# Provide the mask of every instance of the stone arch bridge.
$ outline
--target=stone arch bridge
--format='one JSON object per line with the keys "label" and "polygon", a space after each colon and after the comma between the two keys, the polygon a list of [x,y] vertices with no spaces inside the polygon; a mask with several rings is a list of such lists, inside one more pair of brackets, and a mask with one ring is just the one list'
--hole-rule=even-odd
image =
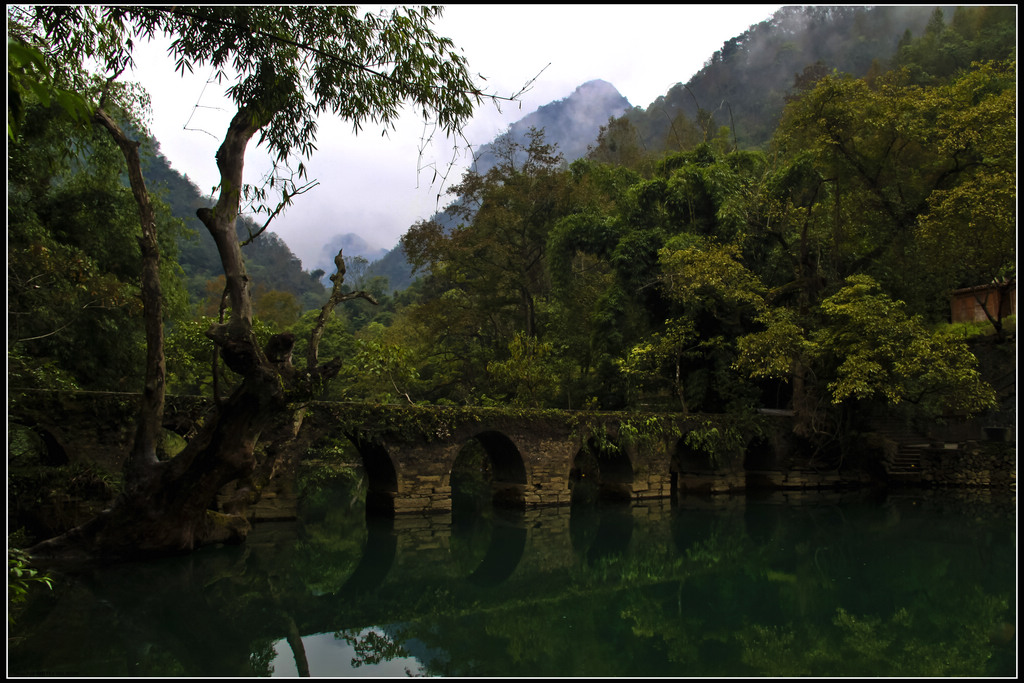
{"label": "stone arch bridge", "polygon": [[[823,488],[843,483],[836,472],[794,472],[788,461],[790,424],[785,417],[762,416],[752,423],[723,415],[581,411],[313,402],[306,406],[302,427],[307,445],[345,438],[358,448],[368,481],[367,509],[386,514],[451,512],[453,494],[452,473],[470,443],[483,451],[489,464],[491,497],[495,504],[522,509],[569,504],[581,481],[599,498],[637,501],[672,497],[675,492],[742,492],[752,480],[783,488]],[[75,450],[77,459],[107,460],[127,452],[138,394],[22,392],[10,406],[9,414],[26,417],[50,448]],[[167,400],[166,425],[193,422],[211,406],[207,398],[171,395]],[[297,453],[298,461],[310,453]],[[106,462],[114,470],[118,462]]]}
{"label": "stone arch bridge", "polygon": [[727,428],[724,416],[683,417],[666,414],[607,413],[496,408],[465,408],[330,404],[313,404],[306,419],[310,429],[344,435],[358,448],[368,479],[368,506],[378,512],[444,512],[452,509],[453,491],[452,476],[470,443],[485,454],[490,473],[491,498],[496,505],[523,509],[571,503],[575,486],[586,479],[600,498],[627,500],[670,497],[685,460],[701,460],[709,466],[710,456],[679,449],[689,431]]}

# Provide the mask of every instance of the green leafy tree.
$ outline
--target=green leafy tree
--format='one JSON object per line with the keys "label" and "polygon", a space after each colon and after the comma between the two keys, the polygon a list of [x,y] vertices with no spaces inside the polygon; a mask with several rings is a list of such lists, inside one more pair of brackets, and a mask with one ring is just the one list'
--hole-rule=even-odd
{"label": "green leafy tree", "polygon": [[550,402],[553,395],[560,387],[559,377],[562,363],[551,343],[542,341],[518,331],[508,345],[508,359],[491,361],[487,366],[488,373],[499,386],[506,387],[514,405],[523,405],[531,407],[538,407]]}
{"label": "green leafy tree", "polygon": [[[744,296],[757,297],[760,286],[741,262],[744,240],[756,218],[751,210],[765,162],[761,154],[727,153],[710,145],[700,145],[691,151],[667,155],[655,165],[655,172],[649,180],[590,162],[573,165],[574,187],[590,193],[571,202],[578,211],[558,221],[547,246],[561,306],[578,308],[580,301],[593,301],[592,308],[575,318],[573,328],[590,332],[588,364],[606,384],[627,380],[634,387],[659,393],[669,389],[675,404],[685,410],[712,410],[742,398],[730,395],[730,344],[743,322]],[[599,370],[603,365],[615,368],[619,378]],[[569,348],[584,348],[579,339]],[[632,398],[645,400],[641,391]]]}
{"label": "green leafy tree", "polygon": [[691,401],[706,411],[712,405],[728,406],[733,410],[738,409],[737,400],[744,402],[741,385],[731,368],[735,356],[734,339],[745,327],[749,319],[764,307],[764,289],[757,277],[739,261],[739,247],[691,235],[680,235],[661,250],[662,288],[680,306],[681,314],[666,321],[664,335],[655,335],[655,345],[647,343],[635,348],[630,356],[635,358],[639,350],[646,351],[640,356],[663,356],[672,364],[673,390],[687,412],[687,404],[682,385],[691,385]]}
{"label": "green leafy tree", "polygon": [[907,315],[901,302],[891,300],[868,276],[850,276],[845,287],[822,303],[821,310],[829,324],[812,335],[812,342],[821,354],[834,365],[834,378],[828,385],[834,404],[850,399],[881,397],[893,405],[906,401],[928,407],[935,413],[945,410],[972,412],[994,405],[994,392],[979,378],[976,359],[962,340],[941,332],[933,334],[926,329],[918,317]]}
{"label": "green leafy tree", "polygon": [[54,581],[48,573],[36,568],[31,565],[31,559],[25,551],[9,545],[8,550],[8,617],[9,625],[13,625],[15,618],[14,609],[26,600],[33,586],[43,585],[52,590]]}
{"label": "green leafy tree", "polygon": [[505,137],[494,149],[499,162],[482,175],[471,170],[452,190],[460,199],[447,210],[462,221],[451,230],[434,221],[419,222],[402,239],[402,246],[416,268],[430,268],[425,286],[432,304],[418,306],[407,312],[430,330],[430,338],[441,342],[461,366],[462,381],[470,386],[479,385],[478,378],[486,377],[487,362],[501,359],[517,332],[542,340],[546,329],[545,307],[551,284],[546,258],[547,239],[556,221],[563,215],[566,187],[559,154],[544,140],[542,131],[533,129],[524,144]]}
{"label": "green leafy tree", "polygon": [[172,393],[201,395],[209,393],[212,389],[215,348],[204,333],[211,323],[213,319],[201,316],[194,320],[179,321],[170,327],[166,340],[168,387]]}
{"label": "green leafy tree", "polygon": [[951,17],[941,8],[934,9],[922,34],[917,38],[909,36],[902,40],[893,61],[895,66],[906,68],[915,83],[923,85],[942,84],[968,70],[974,62],[1012,59],[1015,49],[1015,31],[1016,15],[1010,7],[959,6],[955,8]]}
{"label": "green leafy tree", "polygon": [[[639,171],[648,170],[651,159],[651,154],[645,150],[643,141],[635,127],[629,119],[625,117],[612,118],[605,125],[601,127],[595,145],[589,150],[587,158],[596,162],[610,164]],[[682,135],[687,139],[688,128]]]}
{"label": "green leafy tree", "polygon": [[[193,319],[178,320],[169,326],[166,342],[168,388],[172,393],[202,395],[216,395],[237,385],[240,377],[218,361],[216,347],[205,333],[217,319],[213,317],[201,315]],[[264,345],[279,329],[256,317],[253,327],[257,339]]]}
{"label": "green leafy tree", "polygon": [[[789,105],[776,139],[782,162],[771,170],[759,201],[767,222],[750,233],[746,248],[769,290],[767,300],[773,309],[760,313],[761,330],[743,339],[741,357],[755,348],[760,370],[746,363],[747,370],[758,376],[771,367],[775,377],[790,376],[794,408],[812,422],[824,415],[838,394],[852,398],[857,377],[866,382],[861,397],[871,394],[879,401],[920,401],[924,414],[936,415],[943,407],[927,399],[943,382],[918,365],[931,389],[909,387],[907,378],[847,348],[846,381],[836,379],[837,365],[824,364],[819,348],[803,344],[815,329],[834,329],[840,319],[822,315],[826,300],[848,290],[850,277],[869,277],[900,312],[892,319],[895,345],[910,349],[921,362],[945,343],[925,331],[924,323],[934,324],[947,318],[949,290],[1011,274],[1014,259],[1015,187],[1011,148],[1015,130],[1012,64],[980,64],[943,83],[923,86],[909,82],[907,72],[894,72],[869,81],[828,75]],[[976,411],[989,404],[982,389],[973,390],[964,370],[970,363],[958,349],[949,349],[947,357],[957,370],[938,364],[935,370],[951,382],[960,374],[959,394],[945,407]],[[867,377],[894,382],[889,397]],[[904,326],[920,314],[915,333]]]}
{"label": "green leafy tree", "polygon": [[381,323],[373,322],[355,338],[355,349],[348,364],[343,367],[340,376],[344,388],[342,396],[346,399],[366,400],[377,403],[392,403],[398,401],[411,404],[415,402],[412,395],[419,390],[419,375],[414,363],[411,350],[392,339],[387,329]]}
{"label": "green leafy tree", "polygon": [[617,207],[628,201],[629,189],[641,179],[637,173],[624,167],[579,160],[570,166],[571,213],[559,219],[549,233],[546,254],[552,285],[548,331],[552,339],[563,348],[565,357],[574,366],[566,370],[568,399],[572,406],[589,405],[622,406],[626,393],[625,378],[617,361],[626,347],[645,327],[645,312],[634,304],[635,292],[628,292],[610,258],[624,231]]}
{"label": "green leafy tree", "polygon": [[[944,275],[941,281],[949,289],[988,283],[1015,275],[1016,217],[1016,99],[1013,85],[1016,80],[1015,63],[989,63],[979,65],[951,83],[928,94],[935,99],[936,120],[929,141],[943,155],[954,160],[958,171],[957,183],[935,189],[929,196],[927,209],[919,218],[916,234],[923,256]],[[984,309],[998,332],[1002,333],[1001,311]]]}
{"label": "green leafy tree", "polygon": [[284,331],[291,327],[299,318],[301,313],[301,306],[293,293],[276,290],[257,292],[255,296],[255,313],[264,321],[280,331]]}
{"label": "green leafy tree", "polygon": [[[75,378],[79,386],[90,389],[129,390],[141,379],[144,340],[140,317],[138,275],[141,258],[135,242],[140,235],[136,205],[119,172],[119,151],[107,136],[69,122],[62,107],[24,100],[27,117],[8,150],[8,348],[29,364],[19,365],[11,377],[15,385],[37,386],[21,373],[32,372],[31,365],[52,363]],[[153,202],[160,233],[159,243],[167,256],[159,267],[165,284],[165,315],[171,319],[185,315],[186,295],[175,257],[175,243],[182,229],[163,203]]]}
{"label": "green leafy tree", "polygon": [[[820,299],[824,282],[838,286],[849,274],[868,273],[895,297],[907,302],[915,311],[935,318],[945,315],[947,289],[977,282],[959,283],[957,277],[993,276],[1013,259],[1012,242],[1015,193],[1011,180],[1015,124],[1012,67],[981,64],[945,85],[922,86],[909,83],[906,72],[892,72],[870,83],[846,77],[829,76],[788,107],[775,141],[783,160],[767,186],[765,213],[772,219],[767,234],[787,251],[793,291],[800,290],[811,305]],[[963,222],[964,217],[976,213],[978,218]]]}
{"label": "green leafy tree", "polygon": [[785,310],[765,311],[760,320],[767,328],[740,339],[741,354],[736,366],[752,376],[791,379],[797,365],[806,365],[824,384],[831,402],[836,405],[856,401],[876,401],[893,406],[905,403],[916,405],[924,415],[937,416],[952,410],[966,415],[994,406],[994,392],[979,376],[976,359],[962,339],[944,331],[931,332],[919,317],[907,314],[905,303],[891,299],[868,275],[849,277],[844,287],[821,303],[819,323],[809,332],[804,331]]}
{"label": "green leafy tree", "polygon": [[689,412],[685,392],[684,363],[699,357],[699,340],[691,320],[687,319],[674,319],[667,323],[664,333],[654,333],[645,341],[633,346],[619,364],[627,379],[642,386],[652,387],[656,392],[660,385],[669,385],[677,401],[681,410],[685,415]]}
{"label": "green leafy tree", "polygon": [[36,102],[47,108],[53,102],[75,119],[84,120],[90,116],[90,108],[87,99],[76,93],[57,87],[44,55],[38,47],[9,32],[7,43],[8,69],[8,121],[7,125],[9,142],[16,140],[27,117],[29,103]]}
{"label": "green leafy tree", "polygon": [[482,176],[472,170],[450,191],[460,199],[448,209],[464,222],[448,232],[437,225],[423,224],[412,229],[402,238],[402,244],[412,263],[418,267],[430,266],[432,277],[466,290],[471,296],[478,297],[496,322],[495,334],[500,342],[505,342],[517,328],[529,335],[538,335],[537,303],[550,287],[544,256],[548,233],[558,214],[562,192],[560,167],[561,157],[543,138],[543,131],[532,129],[525,144],[504,137],[494,150],[499,162]]}
{"label": "green leafy tree", "polygon": [[[82,65],[95,60],[109,85],[130,60],[134,40],[170,36],[171,53],[180,72],[206,66],[222,70],[230,65],[237,76],[226,92],[236,109],[216,157],[221,180],[215,204],[196,213],[216,242],[225,277],[229,319],[211,326],[206,334],[217,344],[225,365],[243,378],[205,430],[172,460],[161,460],[156,449],[164,391],[163,333],[158,312],[161,299],[155,249],[145,248],[143,288],[147,312],[147,400],[140,414],[140,431],[129,462],[127,491],[112,509],[80,530],[37,547],[34,552],[58,552],[68,549],[116,556],[184,551],[206,543],[243,539],[249,526],[243,518],[209,512],[222,485],[256,473],[253,451],[259,434],[270,435],[267,423],[285,412],[285,387],[301,376],[291,371],[291,335],[275,337],[264,349],[254,333],[252,297],[236,231],[236,221],[246,190],[241,177],[246,147],[254,137],[268,149],[282,171],[296,156],[305,157],[314,152],[318,117],[327,112],[351,123],[357,131],[367,124],[390,127],[408,102],[447,133],[456,133],[483,97],[451,41],[434,33],[432,24],[440,8],[397,9],[359,16],[355,7],[34,7],[18,14],[28,43],[40,45],[49,65]],[[122,147],[145,232],[155,241],[152,219],[147,214],[148,196],[133,145],[102,105],[94,117]],[[296,175],[274,184],[282,193],[278,200],[269,200],[265,189],[251,189],[247,196],[273,216],[301,190],[305,167],[299,162]],[[332,296],[314,332],[306,374],[331,375],[341,363],[318,365],[316,344],[323,326],[340,297]],[[67,81],[84,92],[88,80],[70,72]]]}

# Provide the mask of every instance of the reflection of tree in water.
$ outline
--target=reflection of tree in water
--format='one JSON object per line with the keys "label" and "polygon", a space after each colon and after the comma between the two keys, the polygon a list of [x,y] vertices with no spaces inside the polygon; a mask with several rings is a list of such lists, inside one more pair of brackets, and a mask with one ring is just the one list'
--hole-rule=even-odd
{"label": "reflection of tree in water", "polygon": [[571,498],[570,517],[570,537],[574,551],[589,563],[615,563],[628,552],[633,529],[633,518],[628,495],[623,495],[621,485],[631,480],[632,473],[624,454],[615,445],[608,442],[599,445],[592,437],[586,447],[577,452],[570,473]]}
{"label": "reflection of tree in water", "polygon": [[410,656],[401,644],[393,637],[379,632],[373,629],[345,629],[334,634],[335,638],[344,641],[354,649],[356,655],[351,661],[351,667],[356,668],[365,665],[375,665],[398,658]]}
{"label": "reflection of tree in water", "polygon": [[367,486],[361,468],[343,462],[334,465],[319,463],[300,476],[300,534],[294,543],[293,556],[286,558],[291,566],[288,574],[306,576],[305,588],[317,594],[337,592],[351,576],[363,555],[368,538],[365,506]]}
{"label": "reflection of tree in water", "polygon": [[[10,672],[45,669],[53,675],[159,677],[247,677],[268,673],[274,631],[284,634],[280,611],[275,610],[265,568],[251,562],[248,549],[227,548],[213,552],[198,553],[187,557],[86,569],[73,574],[61,574],[55,597],[61,598],[46,606],[45,614],[37,615],[18,654],[9,654]],[[75,646],[54,646],[71,641]]]}
{"label": "reflection of tree in water", "polygon": [[[527,597],[507,598],[499,605],[478,609],[467,615],[440,614],[436,618],[411,624],[408,635],[426,643],[436,655],[422,659],[426,675],[456,677],[500,676],[505,677],[566,677],[583,675],[624,676],[636,673],[639,661],[630,650],[632,646],[620,620],[615,618],[615,605],[608,601],[569,591],[555,598],[533,599]],[[609,639],[617,644],[609,648]]]}
{"label": "reflection of tree in water", "polygon": [[460,575],[467,576],[484,560],[491,537],[493,508],[491,493],[493,470],[490,457],[482,444],[475,438],[464,445],[457,456],[451,472],[452,510],[452,531],[450,541],[450,553],[457,564]]}
{"label": "reflection of tree in water", "polygon": [[459,575],[467,576],[483,561],[491,540],[493,523],[490,519],[480,516],[463,515],[456,519],[453,514],[452,532],[449,543],[450,553],[456,564]]}
{"label": "reflection of tree in water", "polygon": [[[633,531],[633,519],[629,506],[609,504],[600,504],[596,506],[588,506],[589,510],[580,510],[573,515],[570,522],[571,532],[577,529],[586,530],[574,537],[574,545],[578,552],[583,552],[588,563],[598,563],[604,561],[618,561],[627,556]],[[581,543],[588,541],[585,546],[576,546],[577,537]]]}
{"label": "reflection of tree in water", "polygon": [[[943,547],[910,543],[904,550],[892,552],[900,537],[886,538],[881,529],[847,521],[832,508],[786,509],[782,519],[750,536],[741,516],[683,510],[685,533],[674,535],[681,545],[645,546],[646,552],[612,555],[574,566],[569,586],[471,606],[447,599],[433,603],[432,612],[410,620],[397,643],[413,638],[444,654],[425,664],[425,674],[456,676],[505,675],[630,675],[642,670],[646,675],[753,676],[814,675],[965,675],[1012,670],[1012,650],[992,642],[1009,616],[1006,593],[979,589],[970,594],[958,589],[966,576],[949,563],[935,562]],[[858,600],[862,585],[845,586],[839,583],[861,571],[862,581],[885,584],[901,574],[910,556],[921,557],[911,573],[932,586],[915,594],[902,587],[890,595]],[[932,563],[932,573],[920,573],[917,566]],[[878,566],[865,575],[864,562]]]}
{"label": "reflection of tree in water", "polygon": [[[950,610],[943,610],[939,619],[931,622],[924,614],[940,614],[934,611],[926,613],[914,607],[901,607],[888,616],[855,615],[840,607],[836,609],[829,628],[822,628],[802,622],[789,623],[785,626],[749,624],[735,634],[744,661],[761,676],[820,676],[842,671],[845,676],[877,677],[884,676],[909,676],[928,677],[973,676],[990,670],[990,663],[1000,666],[993,642],[994,626],[1007,608],[1006,600],[977,591],[971,591],[950,601]],[[999,675],[997,667],[992,675]]]}
{"label": "reflection of tree in water", "polygon": [[[740,528],[712,525],[705,534],[690,531],[680,548],[686,557],[674,597],[666,584],[663,593],[639,599],[621,612],[637,636],[662,642],[671,659],[687,665],[688,675],[715,676],[850,676],[923,676],[1004,675],[1016,665],[1007,637],[1012,641],[1012,616],[1003,578],[993,583],[992,592],[970,579],[990,575],[989,568],[963,558],[952,571],[949,545],[923,538],[920,543],[907,539],[905,523],[899,533],[883,524],[848,523],[837,508],[785,507],[790,519],[770,533],[758,526],[757,543]],[[942,531],[953,540],[973,532],[948,526]]]}
{"label": "reflection of tree in water", "polygon": [[[348,566],[360,559],[361,549],[346,557],[341,538],[331,540],[326,515],[316,523],[318,531],[297,537],[254,534],[247,548],[226,548],[178,560],[105,569],[85,579],[60,583],[44,621],[25,612],[25,639],[9,652],[9,671],[16,676],[43,660],[56,671],[70,671],[72,660],[80,675],[266,676],[274,655],[267,645],[287,636],[337,631],[352,639],[362,666],[415,653],[428,674],[524,676],[641,675],[654,676],[1002,676],[1015,670],[1013,586],[1013,526],[972,515],[936,517],[902,505],[898,522],[876,505],[762,507],[748,503],[739,514],[676,508],[663,528],[637,523],[630,553],[545,570],[532,559],[533,574],[518,572],[507,582],[483,586],[466,580],[469,567],[427,581],[414,571],[371,588],[337,595],[322,591],[345,580],[342,574],[324,580],[324,567],[334,560]],[[78,652],[56,651],[52,644],[69,639],[82,644]],[[367,636],[367,624],[402,624]],[[340,523],[332,528],[339,535],[351,533]]]}

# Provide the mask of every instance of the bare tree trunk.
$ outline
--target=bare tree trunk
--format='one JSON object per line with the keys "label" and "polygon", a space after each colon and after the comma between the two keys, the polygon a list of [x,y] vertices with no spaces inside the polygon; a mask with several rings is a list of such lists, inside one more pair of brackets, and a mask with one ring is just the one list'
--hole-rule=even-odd
{"label": "bare tree trunk", "polygon": [[239,388],[176,457],[133,472],[133,477],[111,508],[84,525],[30,549],[30,554],[37,558],[51,557],[111,560],[186,552],[206,544],[220,542],[241,542],[250,528],[244,516],[219,514],[214,509],[218,492],[228,483],[249,473],[255,465],[254,448],[264,424],[283,407],[277,396],[278,381],[274,373],[254,373],[243,380]]}
{"label": "bare tree trunk", "polygon": [[989,300],[991,297],[992,289],[985,289],[984,299],[977,293],[974,294],[974,298],[993,327],[1000,341],[1005,340],[1005,334],[1002,323],[1004,302],[1007,298],[1010,287],[1010,281],[1003,281],[997,283],[995,291],[996,294],[995,303],[996,310],[994,314],[990,310]]}
{"label": "bare tree trunk", "polygon": [[681,370],[681,365],[682,361],[681,357],[677,357],[675,363],[674,390],[680,402],[681,412],[685,416],[689,414],[683,389]]}
{"label": "bare tree trunk", "polygon": [[231,312],[227,325],[215,325],[207,334],[224,349],[222,342],[230,338],[234,344],[252,344],[252,303],[240,245],[237,238],[236,225],[241,198],[245,149],[252,136],[261,125],[255,113],[243,107],[235,116],[230,124],[225,138],[216,155],[217,164],[220,174],[220,193],[217,203],[212,209],[204,208],[197,210],[197,215],[209,231],[215,242],[225,275],[225,284]]}
{"label": "bare tree trunk", "polygon": [[157,451],[164,409],[166,377],[162,315],[162,294],[159,273],[159,254],[155,216],[142,173],[138,142],[129,139],[122,129],[101,107],[94,114],[95,120],[107,130],[121,150],[126,162],[131,189],[139,210],[142,232],[139,242],[142,255],[141,286],[146,344],[147,348],[143,396],[139,414],[137,431],[125,471],[126,478],[131,481],[136,473],[158,462]]}

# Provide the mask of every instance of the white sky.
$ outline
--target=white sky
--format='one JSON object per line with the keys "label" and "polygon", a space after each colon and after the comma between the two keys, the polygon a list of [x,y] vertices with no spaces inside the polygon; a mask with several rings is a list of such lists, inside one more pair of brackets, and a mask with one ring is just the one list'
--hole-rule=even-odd
{"label": "white sky", "polygon": [[[509,96],[540,72],[531,90],[521,97],[521,104],[505,103],[500,114],[490,105],[484,105],[466,128],[467,139],[475,146],[489,142],[509,125],[548,103],[568,96],[580,85],[595,78],[610,82],[634,106],[646,107],[674,84],[687,81],[724,42],[773,15],[779,5],[475,5],[449,4],[435,31],[452,39],[465,55],[472,73],[485,76],[484,91]],[[446,169],[455,149],[450,141],[418,155],[424,127],[414,114],[387,137],[367,126],[357,138],[347,123],[322,120],[315,154],[305,164],[320,186],[301,196],[269,228],[281,236],[309,271],[321,264],[322,246],[337,234],[355,232],[374,245],[391,249],[412,224],[442,208],[452,197],[437,198],[440,188],[427,164]],[[217,180],[214,154],[232,113],[221,98],[225,85],[206,84],[209,71],[182,78],[174,69],[163,44],[138,45],[136,78],[148,89],[153,102],[152,130],[173,167],[209,193]],[[253,143],[248,150],[246,180],[256,183],[269,166],[265,153]],[[468,157],[463,151],[459,166],[448,175],[448,184],[459,181]]]}

